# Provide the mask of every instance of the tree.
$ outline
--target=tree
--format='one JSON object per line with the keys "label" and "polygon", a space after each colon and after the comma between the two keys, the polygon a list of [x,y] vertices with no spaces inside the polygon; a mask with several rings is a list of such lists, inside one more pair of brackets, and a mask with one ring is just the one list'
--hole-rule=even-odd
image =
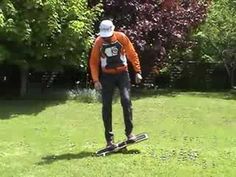
{"label": "tree", "polygon": [[235,48],[236,44],[236,20],[235,22],[236,16],[236,2],[229,0],[216,0],[218,1],[213,1],[209,11],[208,17],[205,23],[195,32],[193,40],[195,40],[198,44],[195,49],[195,53],[199,53],[198,54],[199,59],[208,61],[209,62],[213,62],[222,61],[222,52],[227,49]]}
{"label": "tree", "polygon": [[27,0],[23,1],[19,0],[2,0],[0,4],[0,61],[14,63],[20,66],[22,72],[21,87],[21,95],[24,95],[26,91],[27,75],[29,67],[34,67],[38,69],[60,69],[64,65],[74,65],[85,71],[86,66],[87,54],[93,39],[92,37],[94,21],[96,21],[101,12],[99,5],[89,8],[86,0]]}
{"label": "tree", "polygon": [[163,67],[166,54],[171,50],[177,46],[180,47],[185,48],[189,47],[190,43],[187,44],[188,38],[192,31],[194,29],[205,20],[207,12],[207,8],[209,4],[209,0],[192,0],[188,1],[184,0],[163,0],[159,1],[155,0],[122,0],[124,1],[115,0],[111,1],[103,0],[104,10],[104,18],[112,18],[118,30],[125,32],[130,38],[138,50],[141,56],[141,62],[145,73],[147,73],[154,68],[158,70]]}
{"label": "tree", "polygon": [[218,1],[213,1],[209,11],[208,17],[206,21],[195,33],[192,40],[196,41],[198,45],[195,46],[192,50],[195,56],[200,60],[206,62],[214,62],[224,64],[228,74],[231,86],[233,88],[235,65],[235,57],[236,35],[236,20],[235,22],[236,16],[236,1],[226,0],[216,0]]}
{"label": "tree", "polygon": [[235,76],[234,78],[236,67],[236,48],[231,48],[233,49],[226,49],[222,52],[222,56],[225,67],[229,77],[230,78],[230,82],[231,88],[235,88]]}

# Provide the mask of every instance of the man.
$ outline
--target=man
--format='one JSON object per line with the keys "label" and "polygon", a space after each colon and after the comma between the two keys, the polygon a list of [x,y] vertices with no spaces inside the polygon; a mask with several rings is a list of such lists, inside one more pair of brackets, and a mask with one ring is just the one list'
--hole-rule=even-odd
{"label": "man", "polygon": [[127,59],[131,62],[136,73],[136,78],[135,76],[136,83],[140,83],[142,79],[139,59],[137,54],[132,44],[128,38],[124,33],[120,32],[114,31],[115,26],[113,25],[112,21],[108,20],[103,20],[100,24],[99,28],[100,30],[99,35],[95,41],[91,54],[89,63],[92,77],[94,84],[95,90],[101,90],[102,96],[102,113],[103,121],[105,129],[105,136],[107,144],[107,147],[115,147],[114,140],[114,135],[112,131],[112,98],[115,87],[119,87],[118,88],[120,92],[121,104],[123,108],[123,113],[125,125],[125,133],[129,141],[134,141],[136,137],[132,132],[133,128],[132,117],[132,108],[130,96],[130,78],[128,72]]}

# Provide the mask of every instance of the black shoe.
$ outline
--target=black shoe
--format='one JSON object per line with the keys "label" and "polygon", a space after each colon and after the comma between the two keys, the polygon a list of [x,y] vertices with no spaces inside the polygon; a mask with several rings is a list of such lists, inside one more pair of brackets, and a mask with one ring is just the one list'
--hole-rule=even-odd
{"label": "black shoe", "polygon": [[108,150],[112,150],[118,147],[117,146],[116,144],[115,144],[111,141],[109,142],[107,142],[106,148],[110,149]]}

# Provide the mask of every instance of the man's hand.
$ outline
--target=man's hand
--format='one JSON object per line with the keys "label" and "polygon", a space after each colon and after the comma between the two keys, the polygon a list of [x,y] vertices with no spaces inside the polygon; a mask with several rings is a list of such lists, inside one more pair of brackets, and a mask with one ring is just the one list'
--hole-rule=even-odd
{"label": "man's hand", "polygon": [[98,91],[102,89],[102,85],[101,85],[100,81],[95,81],[94,84],[94,88]]}
{"label": "man's hand", "polygon": [[142,79],[142,77],[140,73],[136,73],[135,80],[136,84],[137,84],[141,83]]}

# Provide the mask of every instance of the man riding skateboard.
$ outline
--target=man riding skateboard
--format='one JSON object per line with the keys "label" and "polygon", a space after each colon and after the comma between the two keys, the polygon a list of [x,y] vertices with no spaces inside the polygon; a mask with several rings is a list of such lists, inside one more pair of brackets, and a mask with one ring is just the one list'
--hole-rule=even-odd
{"label": "man riding skateboard", "polygon": [[142,79],[139,59],[133,45],[130,41],[128,37],[122,32],[114,31],[115,27],[111,20],[104,20],[100,23],[99,30],[100,30],[99,35],[96,39],[93,46],[89,62],[92,77],[95,89],[97,90],[101,90],[102,96],[102,116],[105,130],[106,146],[109,148],[115,148],[116,146],[114,143],[114,134],[112,131],[112,99],[115,87],[119,89],[122,108],[123,108],[123,113],[125,125],[125,133],[129,141],[135,141],[136,137],[132,132],[133,131],[132,112],[132,107],[130,95],[130,89],[131,85],[128,71],[127,60],[131,63],[133,67],[136,74],[135,79],[136,83],[140,83]]}

